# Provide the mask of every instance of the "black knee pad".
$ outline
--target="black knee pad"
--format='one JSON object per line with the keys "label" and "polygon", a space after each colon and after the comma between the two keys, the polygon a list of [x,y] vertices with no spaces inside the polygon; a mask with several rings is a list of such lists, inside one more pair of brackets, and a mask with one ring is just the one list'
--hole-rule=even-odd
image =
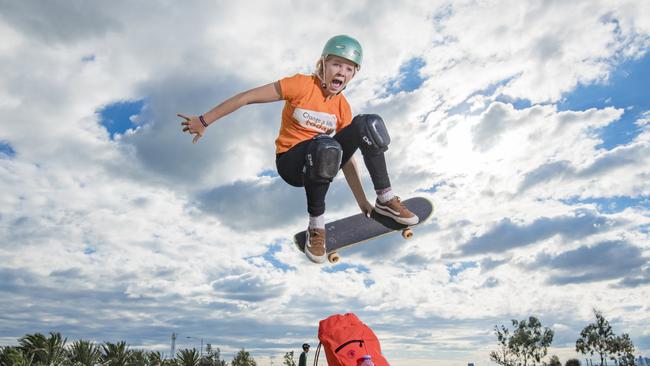
{"label": "black knee pad", "polygon": [[390,137],[384,122],[380,116],[375,114],[362,114],[354,117],[352,123],[356,125],[359,131],[361,141],[359,146],[363,154],[369,154],[374,155],[385,152],[387,150],[390,143]]}
{"label": "black knee pad", "polygon": [[305,166],[305,174],[311,181],[324,183],[332,181],[338,172],[340,167],[342,156],[342,150],[341,146],[336,140],[325,134],[321,134],[314,137],[307,150]]}

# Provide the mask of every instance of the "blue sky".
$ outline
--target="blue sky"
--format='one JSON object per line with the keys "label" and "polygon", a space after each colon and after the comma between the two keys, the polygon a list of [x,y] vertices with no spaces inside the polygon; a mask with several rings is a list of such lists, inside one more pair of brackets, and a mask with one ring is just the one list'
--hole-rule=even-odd
{"label": "blue sky", "polygon": [[[640,354],[650,355],[649,313],[650,263],[650,107],[644,86],[649,85],[650,3],[633,0],[523,3],[507,0],[492,2],[421,2],[303,3],[287,2],[204,3],[191,1],[178,8],[145,2],[82,3],[72,6],[31,1],[0,2],[0,68],[0,109],[6,121],[0,128],[0,276],[0,346],[12,345],[25,333],[59,331],[71,341],[82,338],[98,342],[126,340],[133,348],[169,351],[171,333],[178,334],[177,348],[199,346],[196,337],[221,349],[227,361],[244,346],[262,366],[277,365],[286,351],[299,351],[302,342],[317,344],[318,321],[335,313],[355,312],[377,332],[388,360],[395,366],[491,364],[488,353],[496,347],[493,326],[535,315],[556,334],[549,352],[564,361],[575,356],[575,340],[598,308],[607,316],[617,334],[628,333]],[[293,246],[292,236],[307,225],[304,190],[285,184],[276,172],[274,144],[283,103],[248,105],[217,121],[196,145],[182,131],[176,113],[199,115],[237,93],[300,72],[310,74],[327,38],[340,32],[356,36],[364,47],[364,65],[344,92],[354,113],[378,113],[386,122],[393,140],[386,155],[392,186],[402,198],[423,194],[435,204],[435,213],[408,242],[393,234],[343,252],[340,264],[314,266]],[[338,176],[327,193],[327,221],[359,212],[345,178]],[[376,199],[361,155],[356,155],[368,201]]]}
{"label": "blue sky", "polygon": [[396,94],[400,92],[411,92],[419,88],[425,80],[420,74],[420,70],[425,64],[424,60],[418,58],[414,58],[407,61],[407,62],[400,66],[398,76],[390,81],[386,87],[386,94]]}
{"label": "blue sky", "polygon": [[[642,114],[650,110],[650,101],[647,96],[647,87],[650,83],[650,55],[646,53],[638,59],[626,60],[619,64],[614,64],[607,80],[597,81],[587,85],[580,85],[570,93],[566,95],[558,106],[560,110],[584,110],[592,108],[616,107],[625,111],[620,119],[593,132],[603,141],[597,147],[609,150],[629,143],[642,132],[642,127],[635,123],[644,116]],[[648,194],[642,194],[631,197],[611,197],[580,200],[576,199],[566,200],[568,204],[585,203],[591,203],[596,204],[600,211],[607,213],[619,212],[631,207],[637,207],[643,210],[649,210]]]}
{"label": "blue sky", "polygon": [[101,125],[104,126],[112,138],[114,138],[116,134],[123,134],[130,129],[134,129],[138,126],[130,119],[140,114],[145,102],[141,100],[137,101],[119,101],[109,105],[99,110]]}
{"label": "blue sky", "polygon": [[650,55],[645,54],[637,59],[625,60],[619,64],[614,64],[607,80],[596,81],[586,85],[581,85],[566,95],[558,106],[560,110],[585,110],[591,108],[603,108],[609,106],[625,109],[625,113],[620,119],[595,132],[602,138],[603,142],[600,147],[608,150],[630,142],[640,133],[641,128],[634,123],[642,117],[643,113],[650,110],[650,101],[647,95],[647,87],[650,83]]}
{"label": "blue sky", "polygon": [[0,153],[6,156],[7,157],[11,157],[15,156],[15,152],[11,145],[7,143],[0,142]]}

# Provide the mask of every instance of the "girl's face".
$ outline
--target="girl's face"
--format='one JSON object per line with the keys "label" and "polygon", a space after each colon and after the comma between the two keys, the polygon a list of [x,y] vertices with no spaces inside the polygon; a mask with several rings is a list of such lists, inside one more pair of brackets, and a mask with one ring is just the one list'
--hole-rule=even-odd
{"label": "girl's face", "polygon": [[325,91],[327,95],[334,95],[341,92],[350,80],[354,77],[357,67],[355,63],[346,59],[336,56],[329,56],[325,62],[323,80],[326,84]]}

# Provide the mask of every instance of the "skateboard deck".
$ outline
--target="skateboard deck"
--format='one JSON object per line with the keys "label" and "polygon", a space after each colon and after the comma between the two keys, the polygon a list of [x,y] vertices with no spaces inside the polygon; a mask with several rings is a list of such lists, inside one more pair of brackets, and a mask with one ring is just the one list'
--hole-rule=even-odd
{"label": "skateboard deck", "polygon": [[[401,202],[420,219],[418,224],[410,226],[401,224],[386,216],[379,214],[373,210],[370,219],[361,213],[343,218],[326,224],[326,243],[328,259],[331,263],[337,263],[340,259],[339,251],[345,248],[397,231],[402,231],[402,236],[406,239],[412,238],[413,234],[411,227],[419,224],[427,220],[431,215],[433,211],[433,205],[429,200],[423,197],[414,197]],[[298,249],[304,252],[306,239],[306,231],[302,231],[294,235],[294,242]]]}

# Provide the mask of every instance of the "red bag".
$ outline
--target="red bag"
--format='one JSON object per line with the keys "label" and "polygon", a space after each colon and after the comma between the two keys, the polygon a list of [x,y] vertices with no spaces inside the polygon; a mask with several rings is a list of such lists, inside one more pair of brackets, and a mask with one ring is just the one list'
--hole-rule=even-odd
{"label": "red bag", "polygon": [[318,338],[320,342],[315,355],[314,365],[317,365],[320,351],[321,345],[324,347],[327,360],[328,366],[357,366],[357,362],[365,355],[370,355],[375,366],[389,366],[389,364],[383,356],[378,338],[370,328],[358,319],[355,314],[350,313],[343,315],[333,315],[319,322]]}

